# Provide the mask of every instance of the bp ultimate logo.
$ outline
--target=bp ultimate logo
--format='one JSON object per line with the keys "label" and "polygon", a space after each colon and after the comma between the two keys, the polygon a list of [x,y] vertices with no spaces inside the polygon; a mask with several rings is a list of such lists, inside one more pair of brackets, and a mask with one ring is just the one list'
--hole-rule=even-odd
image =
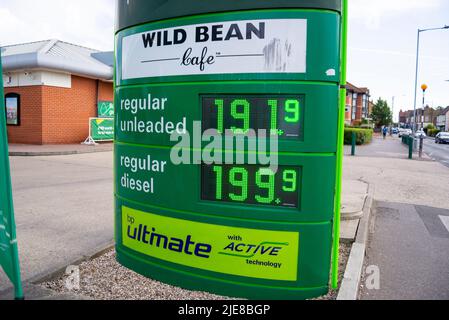
{"label": "bp ultimate logo", "polygon": [[297,279],[297,254],[299,242],[299,234],[291,232],[263,231],[199,223],[160,216],[123,207],[122,232],[123,245],[141,254],[168,262],[215,272],[266,279],[293,281]]}

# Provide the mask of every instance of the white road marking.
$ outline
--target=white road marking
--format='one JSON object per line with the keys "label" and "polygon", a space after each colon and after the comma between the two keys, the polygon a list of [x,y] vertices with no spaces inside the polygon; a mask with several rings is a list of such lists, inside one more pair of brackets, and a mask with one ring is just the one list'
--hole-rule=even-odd
{"label": "white road marking", "polygon": [[439,216],[439,217],[441,220],[443,224],[446,228],[448,231],[449,233],[449,216]]}

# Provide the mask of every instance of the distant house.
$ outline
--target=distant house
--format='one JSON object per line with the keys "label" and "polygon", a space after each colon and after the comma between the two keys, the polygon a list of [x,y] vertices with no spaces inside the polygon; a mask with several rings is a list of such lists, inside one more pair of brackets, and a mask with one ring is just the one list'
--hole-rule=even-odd
{"label": "distant house", "polygon": [[444,131],[449,131],[449,106],[444,109],[439,110],[436,117],[436,126],[439,130]]}
{"label": "distant house", "polygon": [[370,107],[370,92],[368,88],[359,88],[348,82],[347,85],[346,110],[345,123],[349,125],[362,122],[365,119],[369,119],[372,109],[373,105],[372,103]]}
{"label": "distant house", "polygon": [[[424,109],[420,108],[416,110],[416,124],[418,129],[425,128],[430,125],[434,125],[438,127],[439,122],[442,118],[439,111],[428,106],[427,105]],[[403,111],[401,110],[399,114],[400,124],[403,128],[404,127],[412,128],[415,121],[415,110]]]}
{"label": "distant house", "polygon": [[98,112],[97,105],[101,102],[113,102],[113,52],[103,52],[56,40],[48,40],[36,42],[6,46],[1,49],[3,65],[2,73],[5,90],[6,110],[9,142],[24,144],[60,144],[81,143],[89,134],[89,117],[96,117]]}

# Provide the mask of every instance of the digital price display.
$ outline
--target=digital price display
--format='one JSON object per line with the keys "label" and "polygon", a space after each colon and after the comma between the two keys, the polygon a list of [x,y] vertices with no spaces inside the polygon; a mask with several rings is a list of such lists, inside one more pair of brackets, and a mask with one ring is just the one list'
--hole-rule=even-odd
{"label": "digital price display", "polygon": [[227,130],[231,130],[233,134],[246,134],[251,130],[266,130],[266,135],[277,135],[283,139],[290,139],[303,140],[304,109],[305,95],[272,95],[268,96],[248,95],[223,95],[221,96],[202,96],[203,127],[203,131],[211,129],[217,130],[219,134],[224,134]]}
{"label": "digital price display", "polygon": [[202,183],[201,188],[202,200],[211,201],[240,203],[260,205],[266,205],[282,207],[293,207],[298,208],[299,204],[299,197],[301,181],[301,168],[290,166],[280,166],[277,172],[273,172],[270,168],[263,167],[255,165],[208,165],[202,164]]}

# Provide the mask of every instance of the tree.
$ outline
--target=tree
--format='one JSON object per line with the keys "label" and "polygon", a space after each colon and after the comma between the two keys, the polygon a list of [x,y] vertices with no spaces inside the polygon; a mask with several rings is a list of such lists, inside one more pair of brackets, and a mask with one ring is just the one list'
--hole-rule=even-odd
{"label": "tree", "polygon": [[386,101],[381,98],[379,98],[375,104],[372,111],[371,117],[378,128],[384,126],[389,126],[392,122],[393,115],[388,105],[387,101]]}

